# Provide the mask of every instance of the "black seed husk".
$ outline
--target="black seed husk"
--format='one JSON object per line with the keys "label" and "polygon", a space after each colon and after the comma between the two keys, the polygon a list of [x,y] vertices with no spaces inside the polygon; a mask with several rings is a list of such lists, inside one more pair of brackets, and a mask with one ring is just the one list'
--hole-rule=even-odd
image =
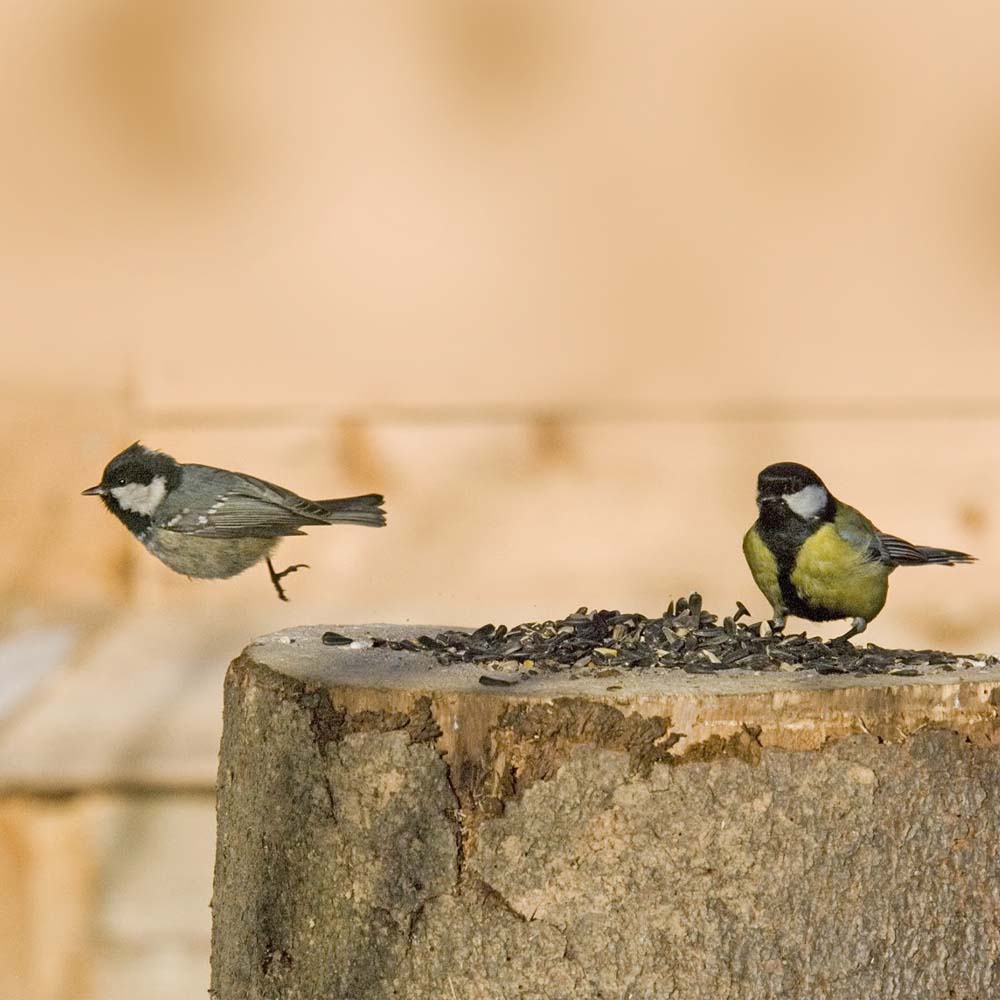
{"label": "black seed husk", "polygon": [[348,637],[332,631],[328,631],[323,633],[321,640],[324,645],[338,646],[343,645],[347,645],[351,643],[352,639]]}
{"label": "black seed husk", "polygon": [[[388,640],[376,637],[373,645],[431,654],[442,665],[464,663],[501,670],[513,676],[509,679],[482,674],[479,683],[488,686],[509,685],[522,678],[569,670],[576,676],[608,677],[612,669],[621,675],[674,668],[690,674],[709,674],[721,671],[760,671],[811,672],[826,675],[838,674],[916,676],[931,670],[954,670],[995,661],[993,657],[957,655],[934,650],[885,649],[874,645],[855,646],[843,640],[825,641],[802,632],[773,634],[759,622],[743,622],[750,614],[740,601],[733,614],[721,617],[704,610],[701,595],[696,593],[671,601],[663,615],[651,619],[639,613],[581,608],[563,618],[512,626],[485,624],[471,632],[451,630],[414,639]],[[324,644],[347,644],[352,640],[334,633],[324,633]]]}

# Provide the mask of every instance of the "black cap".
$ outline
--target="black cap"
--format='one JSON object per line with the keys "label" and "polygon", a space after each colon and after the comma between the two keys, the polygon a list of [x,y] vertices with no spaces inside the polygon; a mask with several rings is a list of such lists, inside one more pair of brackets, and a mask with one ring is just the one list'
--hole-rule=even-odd
{"label": "black cap", "polygon": [[765,496],[779,496],[795,493],[810,485],[824,486],[823,482],[813,470],[801,464],[792,462],[783,462],[769,465],[759,473],[757,486],[759,494]]}

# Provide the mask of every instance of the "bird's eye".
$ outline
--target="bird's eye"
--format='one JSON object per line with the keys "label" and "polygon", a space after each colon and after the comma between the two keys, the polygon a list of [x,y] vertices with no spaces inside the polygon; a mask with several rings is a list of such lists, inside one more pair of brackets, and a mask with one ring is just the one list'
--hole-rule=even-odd
{"label": "bird's eye", "polygon": [[126,486],[127,484],[127,479],[123,477],[121,477],[118,481],[118,485],[121,486]]}

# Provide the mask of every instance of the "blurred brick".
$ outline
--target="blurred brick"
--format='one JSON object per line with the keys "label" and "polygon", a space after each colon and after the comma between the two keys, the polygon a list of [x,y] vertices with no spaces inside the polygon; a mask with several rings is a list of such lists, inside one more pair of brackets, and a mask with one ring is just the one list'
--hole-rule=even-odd
{"label": "blurred brick", "polygon": [[0,797],[0,874],[5,888],[0,905],[0,999],[5,1000],[128,1000],[140,996],[154,1000],[196,996],[207,989],[211,873],[214,844],[214,796],[208,789],[202,794],[166,798],[85,794],[64,798]]}
{"label": "blurred brick", "polygon": [[221,619],[216,609],[206,608],[202,615],[189,607],[180,614],[151,613],[131,616],[95,637],[73,663],[8,718],[0,730],[0,791],[66,793],[97,789],[210,789],[214,784],[220,720],[221,681],[228,662],[253,631],[251,623],[234,615]]}

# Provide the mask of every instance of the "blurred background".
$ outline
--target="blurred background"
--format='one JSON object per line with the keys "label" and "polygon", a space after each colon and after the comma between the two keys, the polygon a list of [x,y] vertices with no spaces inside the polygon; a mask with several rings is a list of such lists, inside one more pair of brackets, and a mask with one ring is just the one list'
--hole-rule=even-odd
{"label": "blurred background", "polygon": [[[463,625],[553,617],[586,605],[659,614],[671,598],[699,589],[709,610],[768,612],[744,565],[739,539],[754,517],[755,473],[772,460],[801,460],[882,527],[916,541],[975,552],[978,566],[895,573],[887,608],[864,638],[882,644],[1000,652],[997,609],[1000,247],[1000,14],[995,5],[840,4],[822,9],[788,1],[698,4],[443,0],[404,3],[7,0],[0,8],[0,344],[0,522],[8,529],[0,560],[0,993],[3,1000],[176,1000],[207,990],[215,767],[224,667],[254,635],[291,624],[388,621]],[[245,470],[314,497],[385,492],[389,528],[317,530],[283,544],[278,561],[312,565],[286,581],[292,603],[279,604],[262,568],[224,582],[188,582],[149,557],[96,500],[80,497],[114,453],[138,438],[179,458]]]}

